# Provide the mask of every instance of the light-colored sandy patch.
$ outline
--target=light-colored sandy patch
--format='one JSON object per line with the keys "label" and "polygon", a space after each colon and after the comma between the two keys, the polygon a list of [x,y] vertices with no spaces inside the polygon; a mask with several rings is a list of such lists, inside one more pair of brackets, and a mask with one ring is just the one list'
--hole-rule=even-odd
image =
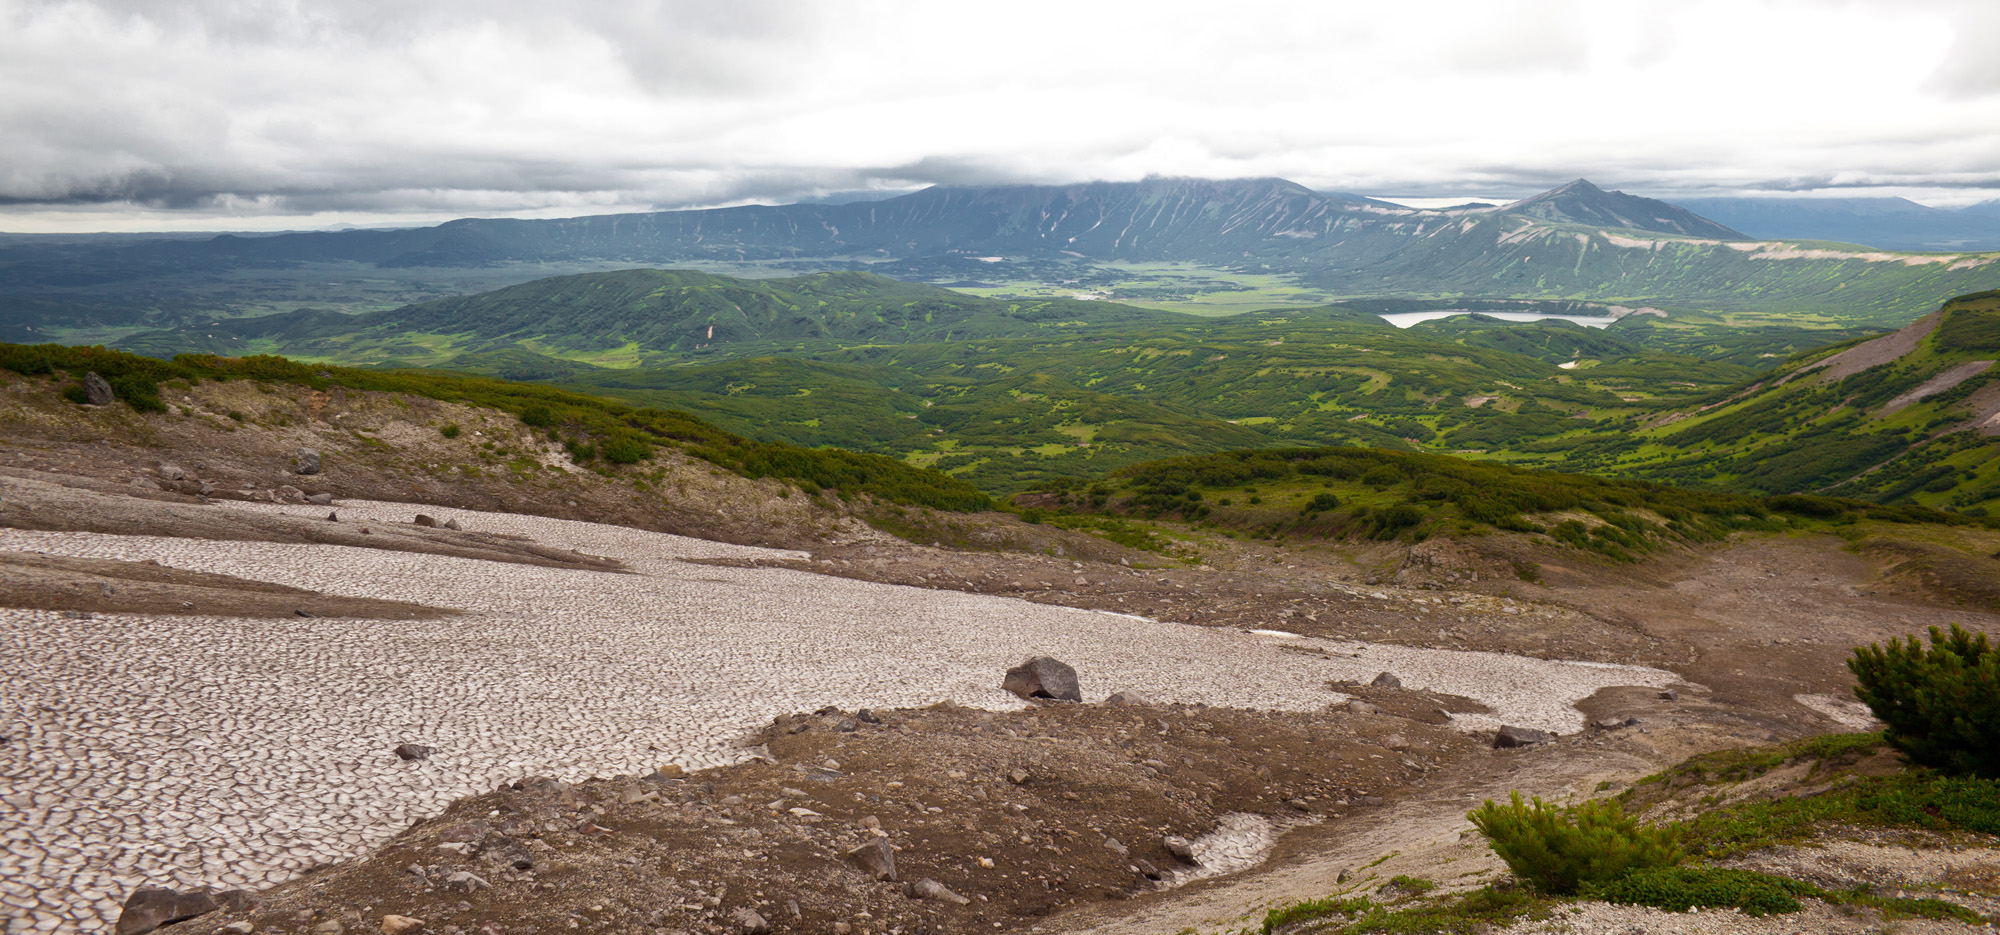
{"label": "light-colored sandy patch", "polygon": [[1916,349],[1941,322],[1942,313],[1933,312],[1892,333],[1855,346],[1793,372],[1780,380],[1776,385],[1780,385],[1811,372],[1823,371],[1822,380],[1829,382],[1838,381],[1872,367],[1895,360]]}
{"label": "light-colored sandy patch", "polygon": [[1796,702],[1856,731],[1880,730],[1884,725],[1874,717],[1872,711],[1865,705],[1853,699],[1824,694],[1801,694],[1793,696]]}
{"label": "light-colored sandy patch", "polygon": [[1882,407],[1877,415],[1882,416],[1891,415],[1910,405],[1932,396],[1948,391],[1974,376],[1983,372],[1995,363],[1991,360],[1965,362],[1950,368],[1932,377],[1913,389],[1895,397]]}

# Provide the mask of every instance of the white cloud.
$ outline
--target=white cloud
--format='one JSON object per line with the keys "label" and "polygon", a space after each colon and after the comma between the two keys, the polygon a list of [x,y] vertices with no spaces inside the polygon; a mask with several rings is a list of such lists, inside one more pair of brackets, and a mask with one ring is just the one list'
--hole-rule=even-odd
{"label": "white cloud", "polygon": [[1917,0],[1912,4],[1796,0],[1323,3],[937,3],[897,0],[816,3],[637,0],[553,5],[526,1],[198,0],[0,0],[0,229],[271,228],[434,220],[469,214],[543,216],[794,198],[824,191],[931,183],[1050,182],[1163,174],[1284,176],[1318,188],[1411,195],[1527,191],[1578,176],[1648,193],[1881,185],[1951,197],[2000,186],[2000,77],[1989,54],[2000,20],[1970,0]]}

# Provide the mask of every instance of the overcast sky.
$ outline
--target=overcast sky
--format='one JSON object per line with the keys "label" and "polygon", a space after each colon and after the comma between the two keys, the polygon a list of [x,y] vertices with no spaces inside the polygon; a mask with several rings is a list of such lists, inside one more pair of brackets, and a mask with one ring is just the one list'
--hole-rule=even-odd
{"label": "overcast sky", "polygon": [[806,198],[832,191],[978,183],[1135,179],[1149,175],[1282,176],[1320,189],[1418,197],[1518,197],[1582,175],[1609,187],[1656,195],[1787,191],[1903,195],[1937,205],[2000,198],[2000,4],[1989,0],[1626,2],[1619,0],[1408,0],[1180,3],[676,0],[533,2],[526,0],[0,0],[0,231],[306,228],[434,221],[463,216],[560,216]]}

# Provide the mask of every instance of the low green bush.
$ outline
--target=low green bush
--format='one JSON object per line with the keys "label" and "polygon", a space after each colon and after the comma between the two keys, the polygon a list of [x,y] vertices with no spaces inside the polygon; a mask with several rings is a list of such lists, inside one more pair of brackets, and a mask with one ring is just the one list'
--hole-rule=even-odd
{"label": "low green bush", "polygon": [[1916,763],[1951,773],[2000,779],[2000,657],[1983,633],[1975,635],[1954,624],[1948,634],[1932,626],[1928,649],[1915,637],[1857,648],[1848,664],[1857,679],[1856,695],[1887,725],[1886,741]]}
{"label": "low green bush", "polygon": [[1516,791],[1507,805],[1489,801],[1466,816],[1518,877],[1542,892],[1552,895],[1575,895],[1583,886],[1607,883],[1635,870],[1673,866],[1683,860],[1679,828],[1644,825],[1624,815],[1616,801],[1598,800],[1567,808],[1550,805],[1538,798],[1526,803]]}
{"label": "low green bush", "polygon": [[1587,888],[1585,895],[1610,902],[1644,905],[1681,913],[1693,908],[1735,908],[1752,917],[1795,912],[1801,908],[1798,898],[1819,895],[1819,889],[1811,884],[1746,870],[1705,866],[1669,866],[1634,870],[1612,880]]}

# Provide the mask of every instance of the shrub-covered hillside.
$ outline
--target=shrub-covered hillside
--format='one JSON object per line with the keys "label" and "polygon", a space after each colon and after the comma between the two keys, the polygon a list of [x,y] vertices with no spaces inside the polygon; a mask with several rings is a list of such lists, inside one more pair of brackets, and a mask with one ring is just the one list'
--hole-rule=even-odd
{"label": "shrub-covered hillside", "polygon": [[[672,447],[748,477],[777,477],[810,489],[866,494],[893,503],[964,512],[986,508],[991,502],[985,494],[962,480],[878,455],[750,441],[681,412],[640,407],[539,385],[433,371],[380,371],[314,366],[272,356],[236,358],[186,354],[167,361],[96,347],[0,344],[0,370],[30,375],[66,372],[80,380],[93,371],[106,379],[122,404],[140,411],[165,410],[158,384],[168,380],[250,380],[324,388],[337,385],[359,390],[394,392],[468,403],[507,412],[566,446],[576,461],[631,465],[649,459],[657,447]],[[86,401],[81,383],[69,390],[75,402]]]}

